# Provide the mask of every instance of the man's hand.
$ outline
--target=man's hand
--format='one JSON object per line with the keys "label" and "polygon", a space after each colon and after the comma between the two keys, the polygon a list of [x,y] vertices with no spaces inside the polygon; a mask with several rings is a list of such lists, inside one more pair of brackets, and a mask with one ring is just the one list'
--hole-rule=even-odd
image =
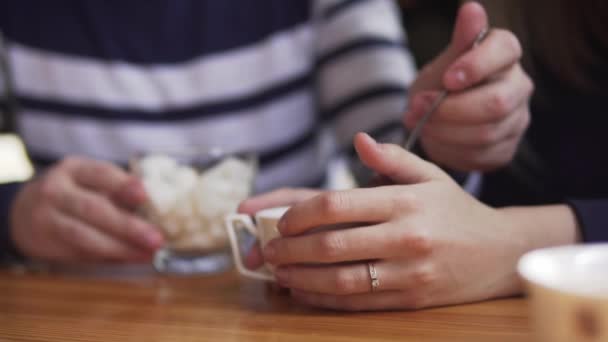
{"label": "man's hand", "polygon": [[159,230],[132,213],[136,207],[146,201],[147,197],[143,186],[137,179],[121,169],[109,163],[81,158],[68,158],[52,168],[43,176],[28,183],[18,195],[13,206],[11,216],[11,235],[19,251],[28,257],[43,260],[68,263],[113,261],[118,262],[136,262],[149,260],[154,250],[163,245],[163,238]]}

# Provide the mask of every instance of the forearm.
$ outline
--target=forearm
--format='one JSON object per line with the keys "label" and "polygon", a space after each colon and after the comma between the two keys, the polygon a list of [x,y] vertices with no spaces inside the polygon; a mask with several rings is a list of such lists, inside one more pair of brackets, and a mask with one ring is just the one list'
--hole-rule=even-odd
{"label": "forearm", "polygon": [[551,205],[549,206],[519,207],[511,207],[499,209],[506,216],[507,228],[513,231],[514,237],[522,239],[523,252],[539,248],[570,244],[577,243],[582,241],[581,230],[574,211],[568,205]]}

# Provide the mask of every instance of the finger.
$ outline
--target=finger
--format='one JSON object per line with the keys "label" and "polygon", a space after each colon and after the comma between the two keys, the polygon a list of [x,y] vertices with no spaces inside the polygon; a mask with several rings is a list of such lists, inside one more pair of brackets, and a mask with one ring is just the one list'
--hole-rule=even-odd
{"label": "finger", "polygon": [[430,63],[423,68],[412,90],[412,94],[420,90],[437,89],[443,88],[443,80],[445,72],[458,58],[472,47],[479,33],[483,30],[488,27],[488,18],[486,12],[482,6],[475,2],[468,2],[460,8],[456,21],[450,44],[441,54]]}
{"label": "finger", "polygon": [[321,192],[317,190],[298,188],[285,188],[274,191],[253,197],[242,202],[238,208],[238,212],[252,215],[253,214],[263,209],[282,206],[290,206],[296,203],[306,200],[315,196]]}
{"label": "finger", "polygon": [[361,161],[368,167],[376,172],[389,178],[396,183],[405,184],[412,184],[425,182],[436,179],[445,179],[450,177],[434,165],[426,161],[396,145],[388,144],[378,144],[375,140],[365,133],[358,133],[355,137],[354,143],[356,151]]}
{"label": "finger", "polygon": [[522,58],[522,48],[516,36],[509,31],[500,29],[495,29],[490,31],[487,38],[478,46],[465,53],[454,62],[446,72],[444,78],[444,85],[447,90],[452,91],[459,91],[472,86],[489,79],[502,70],[515,64]]}
{"label": "finger", "polygon": [[116,192],[111,196],[113,202],[122,207],[126,209],[131,211],[136,209],[140,206],[148,201],[148,196],[146,192],[145,188],[141,180],[134,177],[131,177],[123,187]]}
{"label": "finger", "polygon": [[502,141],[496,145],[484,148],[473,148],[457,147],[443,144],[429,139],[428,142],[423,138],[422,144],[427,154],[434,160],[442,160],[442,163],[457,171],[465,172],[476,171],[481,171],[485,172],[492,171],[507,164],[513,157],[516,151],[519,140],[519,136]]}
{"label": "finger", "polygon": [[76,182],[81,185],[97,192],[113,195],[123,189],[135,176],[130,175],[124,170],[110,163],[96,160],[80,158],[71,158],[66,160],[65,164],[67,165],[68,170],[73,176]]}
{"label": "finger", "polygon": [[529,115],[526,107],[521,107],[508,116],[500,122],[496,123],[471,125],[447,123],[436,123],[426,126],[423,131],[423,135],[441,144],[457,147],[483,148],[490,147],[502,141],[509,139],[513,137],[522,135],[525,129],[520,123],[524,120],[523,116]]}
{"label": "finger", "polygon": [[131,245],[118,240],[97,230],[86,223],[61,213],[55,216],[54,226],[57,238],[63,241],[68,245],[78,250],[81,255],[91,261],[140,261],[145,253]]}
{"label": "finger", "polygon": [[408,308],[408,302],[403,298],[405,297],[400,291],[390,291],[377,293],[355,294],[356,295],[342,296],[329,295],[293,290],[291,292],[293,298],[302,303],[309,306],[334,310],[358,312],[359,311],[391,310]]}
{"label": "finger", "polygon": [[[372,283],[368,263],[363,262],[354,264],[323,266],[296,266],[280,267],[276,270],[275,274],[279,283],[282,286],[302,291],[322,294],[341,295],[363,294],[372,292]],[[409,279],[403,270],[405,269],[401,263],[389,261],[374,262],[377,277],[381,280],[374,291],[381,291],[400,290],[409,287],[407,283]]]}
{"label": "finger", "polygon": [[398,257],[413,257],[428,254],[431,249],[430,242],[416,234],[413,230],[407,230],[403,222],[398,226],[384,224],[319,232],[295,237],[279,238],[270,241],[264,248],[264,259],[271,264],[279,265],[300,264],[325,264],[375,259],[388,259]]}
{"label": "finger", "polygon": [[130,213],[115,206],[110,200],[105,197],[85,189],[84,190],[74,185],[64,188],[66,200],[63,201],[62,211],[112,236],[116,239],[130,243],[139,248],[145,249],[149,251],[153,251],[161,247],[164,242],[163,237],[159,230],[140,218]]}
{"label": "finger", "polygon": [[45,231],[41,231],[37,236],[29,236],[33,241],[38,243],[37,248],[25,251],[28,257],[34,260],[42,260],[57,263],[73,262],[80,259],[81,255],[79,250],[59,239],[55,238],[53,234],[58,231],[57,227],[58,215],[64,215],[56,209],[50,206],[43,206],[35,209],[32,214],[35,218],[32,225],[43,227],[47,227]]}
{"label": "finger", "polygon": [[394,182],[393,182],[387,177],[377,174],[375,174],[366,186],[367,187],[369,188],[374,187],[379,187],[383,186],[394,185]]}
{"label": "finger", "polygon": [[393,214],[394,206],[392,200],[395,196],[403,197],[403,205],[407,205],[405,196],[401,196],[402,188],[388,186],[376,188],[361,188],[349,190],[326,192],[311,199],[294,205],[284,214],[278,224],[278,229],[282,236],[290,236],[297,235],[312,229],[344,223],[377,222],[387,221]]}
{"label": "finger", "polygon": [[470,1],[460,7],[456,20],[449,48],[449,52],[456,56],[459,56],[470,49],[475,42],[480,32],[488,28],[489,25],[487,13],[482,5],[474,1]]}
{"label": "finger", "polygon": [[262,266],[264,264],[264,260],[261,249],[260,249],[258,245],[256,243],[247,255],[245,259],[245,266],[249,269],[255,270]]}
{"label": "finger", "polygon": [[514,109],[522,106],[528,103],[534,87],[532,82],[519,65],[515,65],[503,77],[487,85],[459,93],[454,93],[447,97],[437,110],[429,121],[430,126],[436,122],[440,122],[471,125],[498,122],[504,120]]}
{"label": "finger", "polygon": [[412,130],[416,125],[421,118],[430,110],[431,110],[436,101],[438,97],[443,95],[438,91],[429,90],[425,91],[418,91],[409,101],[408,111],[404,114],[404,124],[408,129]]}

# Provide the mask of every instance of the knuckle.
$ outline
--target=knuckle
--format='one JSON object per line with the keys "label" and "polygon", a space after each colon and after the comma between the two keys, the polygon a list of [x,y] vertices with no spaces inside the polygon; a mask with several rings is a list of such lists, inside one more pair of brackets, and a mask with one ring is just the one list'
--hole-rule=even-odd
{"label": "knuckle", "polygon": [[84,197],[77,200],[72,201],[72,209],[76,215],[81,218],[91,218],[96,212],[99,208],[99,203],[93,199],[89,197]]}
{"label": "knuckle", "polygon": [[424,266],[420,266],[413,270],[412,274],[410,276],[413,284],[415,288],[426,288],[430,286],[436,282],[438,278],[438,273],[433,265],[425,265]]}
{"label": "knuckle", "polygon": [[342,254],[346,247],[345,242],[341,235],[337,232],[328,232],[321,235],[319,243],[319,251],[321,258],[330,261],[336,260]]}
{"label": "knuckle", "polygon": [[58,165],[59,168],[64,169],[70,169],[78,165],[83,161],[80,157],[72,156],[68,156],[61,160],[61,161]]}
{"label": "knuckle", "polygon": [[340,269],[335,272],[334,277],[334,287],[336,294],[343,295],[355,293],[356,287],[356,279],[349,270],[345,269]]}
{"label": "knuckle", "polygon": [[62,189],[59,183],[56,179],[55,174],[51,173],[41,180],[39,189],[40,193],[42,199],[54,203],[60,200],[61,194]]}
{"label": "knuckle", "polygon": [[488,101],[487,109],[492,119],[501,119],[505,117],[510,113],[512,109],[511,100],[509,95],[501,92],[494,92],[490,97]]}
{"label": "knuckle", "polygon": [[499,137],[496,125],[487,124],[479,127],[476,140],[479,145],[486,146],[491,145],[497,142]]}
{"label": "knuckle", "polygon": [[497,32],[501,39],[502,43],[508,51],[510,51],[516,59],[520,59],[522,57],[523,51],[520,41],[514,33],[508,30],[502,29],[498,29]]}
{"label": "knuckle", "polygon": [[320,201],[321,209],[322,213],[328,216],[333,216],[342,212],[348,209],[348,206],[346,196],[341,192],[330,192],[321,195]]}
{"label": "knuckle", "polygon": [[433,250],[433,245],[432,240],[428,234],[424,232],[415,232],[407,231],[401,235],[400,240],[400,245],[415,253],[419,255],[429,255]]}
{"label": "knuckle", "polygon": [[416,194],[412,192],[399,191],[399,193],[392,198],[392,213],[397,216],[405,211],[415,211],[421,209],[422,206]]}
{"label": "knuckle", "polygon": [[85,184],[89,184],[90,181],[94,179],[105,179],[109,175],[105,169],[98,164],[94,162],[90,162],[85,166],[78,168],[78,178],[81,182],[85,181]]}

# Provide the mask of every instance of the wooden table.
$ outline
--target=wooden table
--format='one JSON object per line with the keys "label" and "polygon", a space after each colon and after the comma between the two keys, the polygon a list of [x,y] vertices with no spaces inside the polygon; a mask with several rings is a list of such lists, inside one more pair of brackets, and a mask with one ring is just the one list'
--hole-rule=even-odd
{"label": "wooden table", "polygon": [[288,295],[279,293],[262,283],[242,279],[232,273],[210,277],[185,278],[160,276],[150,272],[127,276],[67,273],[35,273],[0,269],[0,341],[253,341],[469,341],[531,341],[528,325],[526,301],[522,299],[512,299],[414,312],[344,313],[309,309],[291,301]]}

